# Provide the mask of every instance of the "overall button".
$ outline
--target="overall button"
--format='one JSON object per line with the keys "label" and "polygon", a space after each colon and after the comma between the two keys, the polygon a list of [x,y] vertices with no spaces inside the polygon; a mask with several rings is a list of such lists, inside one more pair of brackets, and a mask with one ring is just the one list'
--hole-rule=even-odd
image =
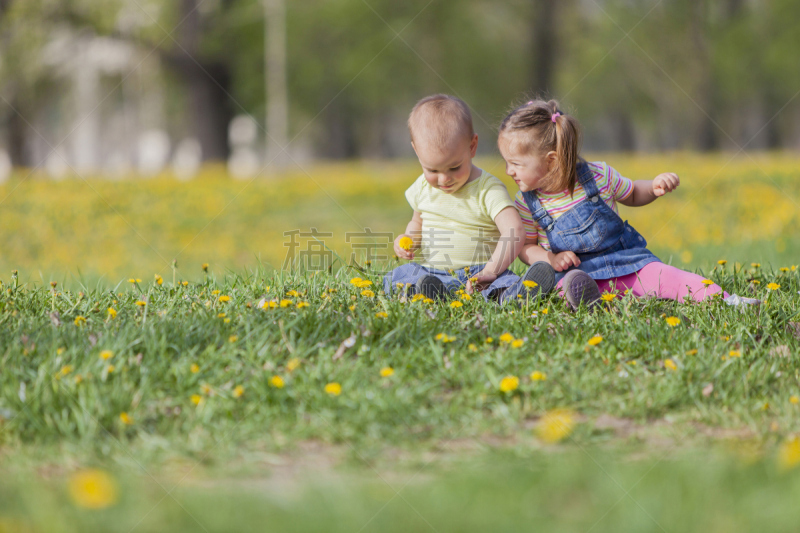
{"label": "overall button", "polygon": [[591,202],[596,203],[598,200],[597,196],[593,196],[591,199]]}
{"label": "overall button", "polygon": [[638,237],[640,241],[643,241],[644,240],[642,236],[640,236]]}

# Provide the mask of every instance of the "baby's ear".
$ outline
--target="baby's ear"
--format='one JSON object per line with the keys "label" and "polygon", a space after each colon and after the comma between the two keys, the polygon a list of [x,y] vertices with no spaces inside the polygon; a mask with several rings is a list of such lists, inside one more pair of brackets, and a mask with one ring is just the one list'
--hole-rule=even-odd
{"label": "baby's ear", "polygon": [[470,143],[470,145],[471,157],[475,157],[477,149],[478,143],[478,135],[474,133]]}

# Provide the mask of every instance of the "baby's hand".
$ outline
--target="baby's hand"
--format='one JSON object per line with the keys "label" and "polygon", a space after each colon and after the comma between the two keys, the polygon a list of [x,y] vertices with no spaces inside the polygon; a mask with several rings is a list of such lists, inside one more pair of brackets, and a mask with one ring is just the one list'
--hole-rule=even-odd
{"label": "baby's hand", "polygon": [[653,183],[653,192],[657,198],[658,197],[662,196],[676,189],[680,185],[680,180],[677,174],[673,173],[662,173],[654,178]]}
{"label": "baby's hand", "polygon": [[469,279],[468,279],[465,290],[466,294],[472,294],[477,291],[481,291],[487,288],[493,282],[497,279],[497,275],[486,271],[482,271]]}
{"label": "baby's hand", "polygon": [[554,269],[558,272],[566,270],[572,266],[578,267],[581,263],[580,259],[578,258],[576,254],[570,251],[567,251],[556,254],[550,253],[551,257],[550,262]]}
{"label": "baby's hand", "polygon": [[408,234],[401,234],[394,240],[394,252],[400,259],[413,260],[414,256],[413,247],[413,240]]}

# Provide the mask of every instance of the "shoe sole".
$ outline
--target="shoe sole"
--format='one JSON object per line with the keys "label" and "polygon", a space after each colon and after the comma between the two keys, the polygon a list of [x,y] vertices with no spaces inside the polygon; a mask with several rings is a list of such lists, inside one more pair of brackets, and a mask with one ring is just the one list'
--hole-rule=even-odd
{"label": "shoe sole", "polygon": [[431,275],[425,275],[417,281],[415,285],[417,293],[423,294],[426,298],[435,299],[444,299],[447,289],[443,282],[435,276]]}
{"label": "shoe sole", "polygon": [[589,307],[596,305],[600,300],[600,292],[596,281],[587,274],[577,269],[574,274],[565,279],[563,286],[565,295],[567,300],[574,310],[578,309],[582,303]]}
{"label": "shoe sole", "polygon": [[523,278],[523,282],[528,281],[534,282],[538,285],[530,288],[523,285],[523,290],[519,294],[523,294],[523,298],[531,299],[535,298],[539,295],[545,295],[551,292],[555,286],[555,271],[549,263],[543,262],[536,262],[528,268]]}

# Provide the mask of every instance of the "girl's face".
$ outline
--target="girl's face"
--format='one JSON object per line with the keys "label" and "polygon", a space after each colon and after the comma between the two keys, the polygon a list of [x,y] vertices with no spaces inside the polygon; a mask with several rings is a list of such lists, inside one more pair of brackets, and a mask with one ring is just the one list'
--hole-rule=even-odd
{"label": "girl's face", "polygon": [[[553,151],[542,154],[534,153],[523,153],[517,147],[520,143],[515,143],[506,135],[501,135],[498,141],[498,146],[502,156],[506,162],[506,173],[513,178],[520,190],[524,192],[540,189],[547,184],[547,178],[555,164],[557,154]],[[546,192],[556,192],[554,191],[542,191]]]}

